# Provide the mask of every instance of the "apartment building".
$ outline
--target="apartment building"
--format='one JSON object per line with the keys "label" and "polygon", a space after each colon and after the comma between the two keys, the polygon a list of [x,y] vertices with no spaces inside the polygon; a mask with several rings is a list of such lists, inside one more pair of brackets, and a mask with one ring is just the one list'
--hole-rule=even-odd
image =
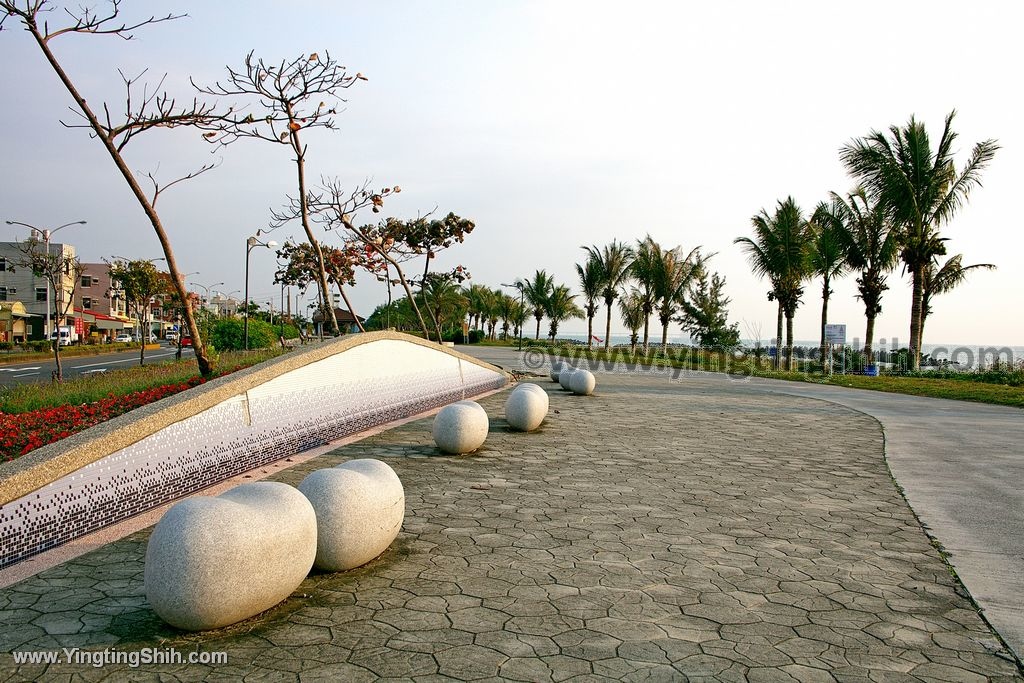
{"label": "apartment building", "polygon": [[[48,337],[50,331],[60,325],[72,325],[74,316],[70,307],[64,320],[51,320],[49,331],[44,329],[48,310],[52,319],[56,305],[63,309],[62,303],[71,300],[76,284],[70,273],[62,274],[56,291],[50,291],[49,282],[43,277],[36,277],[32,272],[31,268],[19,265],[27,258],[20,248],[23,243],[15,242],[0,242],[0,302],[21,302],[28,317],[26,321],[26,333],[30,339],[42,339]],[[53,255],[63,254],[65,258],[74,258],[75,250],[72,245],[50,242],[49,253]]]}

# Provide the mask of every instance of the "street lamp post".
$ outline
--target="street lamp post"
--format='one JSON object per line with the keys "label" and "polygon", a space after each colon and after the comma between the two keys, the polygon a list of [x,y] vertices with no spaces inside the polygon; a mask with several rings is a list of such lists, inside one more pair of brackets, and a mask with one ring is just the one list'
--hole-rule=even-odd
{"label": "street lamp post", "polygon": [[[513,284],[502,283],[502,286],[507,287],[512,287],[518,289],[520,293],[520,314],[522,314],[524,302],[524,290],[522,282],[517,282]],[[518,344],[518,350],[522,351],[523,328],[522,330],[523,320],[518,320],[519,333]]]}
{"label": "street lamp post", "polygon": [[[41,229],[37,227],[23,222],[17,221],[5,220],[6,224],[11,225],[19,225],[27,228],[40,234],[44,241],[45,249],[45,253],[48,261],[49,253],[50,238],[53,234],[62,229],[74,225],[84,225],[88,223],[85,220],[70,222],[53,229]],[[44,336],[49,340],[51,333],[50,328],[51,324],[50,311],[50,284],[48,280],[46,282],[46,308],[45,315]]]}
{"label": "street lamp post", "polygon": [[[205,291],[207,305],[211,297],[211,291],[213,287],[225,285],[224,282],[215,283],[209,286],[202,285],[201,283],[194,282],[189,284],[193,286],[200,287]],[[179,348],[181,344],[181,335],[180,324],[179,327],[178,333],[179,339]],[[209,314],[208,308],[207,311],[204,315],[204,321]]]}
{"label": "street lamp post", "polygon": [[258,239],[261,230],[257,230],[257,235],[248,237],[247,242],[245,272],[244,328],[244,349],[248,351],[249,345],[248,341],[249,315],[249,259],[252,249],[258,246],[269,248],[274,248],[278,246],[278,242],[271,240],[267,242],[263,242]]}

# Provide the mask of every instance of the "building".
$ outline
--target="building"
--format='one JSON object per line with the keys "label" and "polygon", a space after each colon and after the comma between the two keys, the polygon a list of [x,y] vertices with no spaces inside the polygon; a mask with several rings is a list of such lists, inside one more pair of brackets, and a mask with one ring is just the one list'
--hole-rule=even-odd
{"label": "building", "polygon": [[24,343],[28,339],[29,321],[33,316],[27,313],[23,304],[16,301],[0,301],[0,342]]}
{"label": "building", "polygon": [[118,318],[127,320],[125,302],[121,291],[112,285],[110,274],[110,265],[106,263],[82,263],[82,274],[79,285],[75,293],[75,308],[109,317]]}
{"label": "building", "polygon": [[205,306],[220,317],[234,317],[239,314],[241,303],[238,299],[218,293],[214,293],[209,299]]}
{"label": "building", "polygon": [[[336,307],[334,310],[336,319],[340,330],[342,334],[359,332],[359,327],[356,321],[356,316],[348,310]],[[324,321],[324,315],[318,311],[313,315],[312,322],[316,325],[318,330]],[[365,318],[359,317],[358,319],[360,323],[365,322]]]}
{"label": "building", "polygon": [[[25,318],[28,326],[26,330],[29,339],[43,339],[48,337],[50,332],[59,325],[69,325],[74,323],[68,321],[72,319],[71,306],[68,306],[68,315],[61,321],[51,320],[49,331],[44,329],[47,313],[52,318],[55,310],[61,303],[70,301],[77,284],[69,273],[62,274],[56,292],[51,292],[48,281],[43,277],[36,277],[30,268],[17,265],[27,257],[20,249],[22,242],[0,242],[0,301],[19,302],[23,304],[25,312],[29,317]],[[70,245],[52,242],[48,245],[50,254],[71,258],[75,258],[75,248]]]}

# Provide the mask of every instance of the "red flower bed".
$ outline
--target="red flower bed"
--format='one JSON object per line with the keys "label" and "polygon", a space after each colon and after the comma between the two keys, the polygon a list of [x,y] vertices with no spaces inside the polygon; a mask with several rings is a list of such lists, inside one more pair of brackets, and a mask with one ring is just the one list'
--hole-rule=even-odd
{"label": "red flower bed", "polygon": [[136,408],[188,389],[206,381],[196,376],[184,383],[171,384],[119,396],[112,395],[95,402],[76,406],[68,405],[15,414],[0,414],[0,455],[6,461],[10,461],[35,449],[61,439]]}

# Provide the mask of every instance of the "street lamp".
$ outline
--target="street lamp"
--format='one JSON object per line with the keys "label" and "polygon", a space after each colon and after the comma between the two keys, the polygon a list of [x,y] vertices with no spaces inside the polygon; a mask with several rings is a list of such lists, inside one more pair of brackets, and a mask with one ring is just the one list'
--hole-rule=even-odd
{"label": "street lamp", "polygon": [[272,249],[278,246],[278,242],[271,240],[267,242],[263,242],[257,239],[262,230],[257,230],[256,236],[250,236],[247,241],[245,272],[244,331],[244,349],[248,351],[249,304],[249,259],[252,249],[258,246]]}
{"label": "street lamp", "polygon": [[[201,283],[194,282],[189,284],[193,286],[200,287],[206,292],[206,303],[208,306],[211,298],[210,292],[213,287],[224,285],[224,282],[215,283],[209,286],[202,285]],[[203,314],[203,319],[206,320],[211,312],[206,307],[206,313]],[[181,332],[180,328],[178,332],[179,336],[179,347],[180,345]]]}
{"label": "street lamp", "polygon": [[[520,291],[520,310],[519,314],[522,315],[524,303],[524,290],[523,283],[517,281],[516,283],[512,284],[501,283],[501,286],[515,288]],[[523,320],[518,320],[519,333],[518,346],[518,350],[521,351],[522,347]]]}
{"label": "street lamp", "polygon": [[[40,234],[44,241],[45,247],[45,253],[48,261],[50,239],[53,234],[62,229],[74,225],[84,225],[88,223],[85,220],[70,222],[53,229],[41,229],[37,227],[23,222],[17,221],[5,220],[6,224],[11,225],[18,225],[26,227]],[[45,317],[44,336],[49,340],[51,332],[50,329],[51,324],[50,313],[50,285],[48,279],[46,282],[46,306]]]}

